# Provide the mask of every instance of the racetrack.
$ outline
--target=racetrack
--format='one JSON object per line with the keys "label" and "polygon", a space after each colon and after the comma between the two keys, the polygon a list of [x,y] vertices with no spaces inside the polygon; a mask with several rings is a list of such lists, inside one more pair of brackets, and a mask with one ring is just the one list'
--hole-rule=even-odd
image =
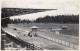
{"label": "racetrack", "polygon": [[[20,36],[18,37],[25,41],[36,45],[41,47],[42,48],[52,50],[63,50],[68,49],[72,49],[74,48],[70,48],[66,46],[59,44],[55,42],[51,41],[50,40],[39,37],[31,37],[27,36],[26,32],[19,30],[15,31],[14,29],[13,31],[13,27],[9,26],[6,28],[3,29],[5,30],[15,34],[16,35]],[[67,41],[71,43],[73,42],[73,44],[77,44],[77,45],[79,44],[74,42],[78,41],[78,38],[74,38],[74,39],[75,40],[70,42],[70,40],[66,38],[64,38],[68,36],[63,36],[59,35],[61,36],[53,34],[51,37],[50,33],[51,35],[52,33],[38,32],[41,36],[41,34],[47,36],[54,38],[58,38],[57,39],[63,40]],[[23,27],[23,30],[28,31],[31,29],[26,30],[28,29],[25,30]],[[23,35],[26,34],[26,36]],[[21,27],[16,27],[19,28]],[[70,37],[68,37],[68,38],[69,38]],[[70,38],[71,40],[71,37]],[[67,40],[65,40],[65,39],[66,39]],[[73,40],[73,39],[72,38],[72,40]],[[76,41],[76,39],[77,39],[77,40]]]}

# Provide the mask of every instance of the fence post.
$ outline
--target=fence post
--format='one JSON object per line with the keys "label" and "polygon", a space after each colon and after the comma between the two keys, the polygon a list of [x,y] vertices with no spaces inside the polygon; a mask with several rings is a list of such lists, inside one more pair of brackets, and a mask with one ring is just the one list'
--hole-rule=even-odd
{"label": "fence post", "polygon": [[53,40],[54,41],[55,41],[54,37]]}
{"label": "fence post", "polygon": [[70,42],[69,44],[69,49],[70,47]]}
{"label": "fence post", "polygon": [[75,50],[76,49],[78,49],[80,48],[76,45],[74,45]]}
{"label": "fence post", "polygon": [[6,45],[6,39],[5,41],[6,34],[1,34],[2,38],[1,43],[1,49],[4,50],[5,50],[5,45],[6,47],[5,43]]}
{"label": "fence post", "polygon": [[27,48],[28,46],[28,51],[30,48],[30,44],[29,42]]}
{"label": "fence post", "polygon": [[61,44],[61,40],[59,40],[60,45]]}
{"label": "fence post", "polygon": [[21,46],[20,48],[20,45],[17,45],[17,49],[20,50]]}
{"label": "fence post", "polygon": [[13,42],[11,42],[11,49],[13,49]]}
{"label": "fence post", "polygon": [[73,48],[73,44],[70,44],[70,47]]}

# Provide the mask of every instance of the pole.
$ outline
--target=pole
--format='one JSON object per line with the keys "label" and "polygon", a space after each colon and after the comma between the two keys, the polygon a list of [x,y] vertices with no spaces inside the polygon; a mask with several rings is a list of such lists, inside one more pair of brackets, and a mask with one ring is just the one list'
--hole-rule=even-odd
{"label": "pole", "polygon": [[5,41],[6,34],[1,34],[2,38],[1,43],[1,49],[4,50],[5,50],[5,45],[6,47],[5,43],[6,45],[6,39]]}

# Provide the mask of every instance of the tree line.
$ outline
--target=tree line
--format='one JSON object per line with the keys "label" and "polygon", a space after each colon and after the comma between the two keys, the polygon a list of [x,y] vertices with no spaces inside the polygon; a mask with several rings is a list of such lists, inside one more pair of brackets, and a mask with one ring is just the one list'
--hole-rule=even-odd
{"label": "tree line", "polygon": [[11,19],[10,18],[10,23],[16,24],[19,23],[27,23],[27,24],[31,23],[31,21],[27,19],[28,20],[24,19],[23,20],[19,19],[13,19],[15,20]]}
{"label": "tree line", "polygon": [[50,16],[46,15],[48,16],[37,18],[37,19],[32,21],[27,19],[26,21],[26,19],[22,20],[20,19],[16,19],[12,20],[11,18],[10,23],[27,23],[28,24],[33,22],[34,23],[79,23],[79,15],[60,15],[54,16]]}
{"label": "tree line", "polygon": [[79,15],[63,15],[51,16],[47,16],[49,15],[45,16],[46,17],[36,19],[35,22],[40,23],[79,23]]}
{"label": "tree line", "polygon": [[78,24],[79,22],[79,15],[63,15],[51,16],[47,16],[49,15],[46,16],[37,18],[37,19],[32,21],[27,19],[28,20],[24,19],[25,20],[18,19],[14,19],[14,20],[9,18],[3,19],[1,21],[1,26],[3,27],[7,27],[7,24],[11,24],[11,23],[15,24],[20,23],[28,23],[26,24],[33,23],[64,23],[62,24],[67,23],[74,23]]}

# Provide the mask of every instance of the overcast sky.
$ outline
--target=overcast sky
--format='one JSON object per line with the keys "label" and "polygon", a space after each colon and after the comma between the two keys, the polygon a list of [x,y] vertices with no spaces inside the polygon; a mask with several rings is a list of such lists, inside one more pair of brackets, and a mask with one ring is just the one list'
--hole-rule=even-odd
{"label": "overcast sky", "polygon": [[2,7],[6,7],[15,8],[33,8],[46,9],[58,9],[56,10],[49,11],[37,13],[22,15],[23,16],[19,16],[15,17],[17,16],[13,16],[13,18],[16,17],[16,18],[27,19],[31,19],[29,20],[35,19],[39,17],[42,17],[48,15],[56,15],[69,14],[78,14],[79,12],[79,0],[2,0]]}

